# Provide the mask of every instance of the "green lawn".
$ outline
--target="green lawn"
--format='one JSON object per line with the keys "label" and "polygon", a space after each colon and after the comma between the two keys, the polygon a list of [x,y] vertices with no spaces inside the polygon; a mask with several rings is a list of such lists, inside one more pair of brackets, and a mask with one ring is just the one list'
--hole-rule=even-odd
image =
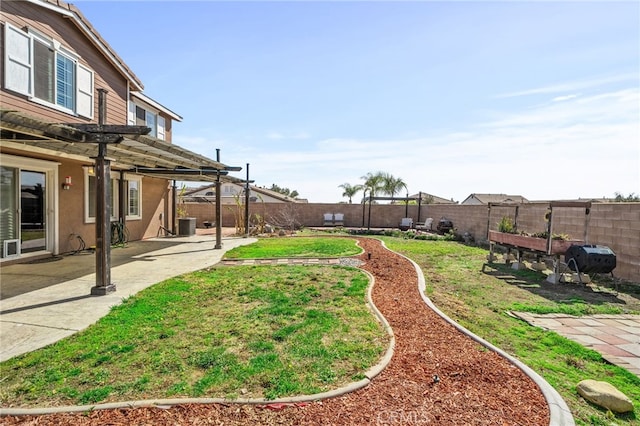
{"label": "green lawn", "polygon": [[[364,274],[351,268],[310,266],[217,267],[165,281],[131,297],[92,327],[54,345],[0,364],[1,379],[0,399],[3,406],[36,406],[102,402],[115,400],[187,396],[228,397],[268,397],[319,392],[362,377],[362,373],[381,356],[389,340],[364,304],[364,293],[368,283]],[[640,407],[640,378],[605,362],[600,355],[552,332],[532,327],[506,314],[511,310],[538,312],[564,312],[573,314],[639,312],[637,286],[622,287],[629,295],[612,296],[612,291],[591,291],[568,284],[546,285],[542,273],[517,271],[495,264],[482,270],[488,251],[448,241],[423,241],[383,237],[388,247],[413,259],[423,268],[429,297],[454,320],[525,362],[561,393],[579,425],[638,425],[636,414],[614,415],[584,401],[574,387],[582,379],[607,380],[633,399],[637,412]],[[346,256],[360,252],[351,238],[269,238],[228,252],[230,258],[301,256]]]}
{"label": "green lawn", "polygon": [[[565,399],[579,425],[624,425],[639,424],[635,414],[614,415],[586,402],[576,392],[575,384],[584,379],[604,380],[614,385],[633,400],[636,412],[640,411],[640,379],[626,370],[609,364],[597,353],[552,332],[533,327],[508,315],[507,311],[555,312],[579,315],[595,313],[638,313],[638,305],[632,303],[635,298],[629,297],[626,302],[609,291],[591,291],[574,284],[544,284],[544,274],[530,271],[514,271],[504,265],[485,268],[482,272],[488,251],[454,242],[405,240],[397,238],[382,238],[389,248],[406,255],[420,265],[424,273],[428,295],[438,307],[453,319],[476,334],[514,355],[544,377]],[[638,293],[630,294],[637,298]]]}
{"label": "green lawn", "polygon": [[361,249],[355,244],[355,240],[350,238],[310,237],[286,237],[284,238],[267,238],[259,239],[256,243],[237,247],[225,253],[225,258],[233,259],[242,258],[277,258],[300,257],[343,257],[356,255],[361,253]]}
{"label": "green lawn", "polygon": [[[369,281],[364,273],[355,269],[338,266],[220,266],[163,281],[129,298],[94,325],[85,330],[46,348],[8,360],[0,365],[1,380],[0,401],[3,406],[46,406],[96,403],[120,400],[185,397],[269,398],[322,392],[364,378],[364,372],[378,361],[388,346],[389,338],[366,305],[365,294]],[[322,243],[328,253],[339,253],[344,240],[336,239]]]}

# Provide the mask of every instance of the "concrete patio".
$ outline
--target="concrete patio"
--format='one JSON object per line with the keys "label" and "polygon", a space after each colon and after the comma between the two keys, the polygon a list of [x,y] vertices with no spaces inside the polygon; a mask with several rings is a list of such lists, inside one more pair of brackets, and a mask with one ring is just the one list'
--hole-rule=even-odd
{"label": "concrete patio", "polygon": [[86,328],[108,313],[112,306],[143,289],[168,278],[207,267],[218,263],[226,251],[235,247],[253,242],[253,238],[222,237],[222,249],[214,249],[216,240],[213,230],[204,230],[193,237],[156,238],[128,243],[125,247],[112,248],[111,267],[112,282],[116,285],[116,291],[105,296],[91,296],[90,289],[96,284],[95,269],[95,254],[89,251],[26,263],[3,266],[0,272],[1,285],[0,302],[0,361],[43,347]]}

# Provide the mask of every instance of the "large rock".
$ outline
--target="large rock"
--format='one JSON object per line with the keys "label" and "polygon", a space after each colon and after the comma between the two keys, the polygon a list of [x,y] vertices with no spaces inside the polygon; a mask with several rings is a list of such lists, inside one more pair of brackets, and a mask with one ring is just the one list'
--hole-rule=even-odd
{"label": "large rock", "polygon": [[634,409],[632,402],[628,397],[612,385],[606,382],[591,380],[583,380],[577,384],[577,390],[580,395],[587,400],[595,404],[608,409],[613,412],[622,413],[635,410]]}

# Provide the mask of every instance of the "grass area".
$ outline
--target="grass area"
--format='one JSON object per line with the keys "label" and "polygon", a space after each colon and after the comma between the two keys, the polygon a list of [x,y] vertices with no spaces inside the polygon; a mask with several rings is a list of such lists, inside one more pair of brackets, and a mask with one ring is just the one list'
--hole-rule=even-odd
{"label": "grass area", "polygon": [[635,425],[640,424],[635,414],[615,415],[587,402],[578,395],[575,387],[582,379],[595,379],[610,382],[633,400],[636,412],[640,411],[640,378],[619,367],[609,364],[597,353],[554,333],[530,326],[508,315],[507,311],[514,310],[536,312],[559,312],[577,315],[596,313],[638,313],[638,307],[621,299],[623,295],[570,284],[544,284],[544,274],[531,271],[514,271],[504,265],[482,271],[488,250],[447,241],[419,241],[394,238],[383,238],[388,247],[409,257],[418,263],[424,272],[428,296],[449,316],[476,334],[514,355],[544,377],[562,396],[569,406],[578,425]]}
{"label": "grass area", "polygon": [[332,389],[364,377],[363,373],[379,359],[387,347],[388,337],[365,304],[365,293],[369,280],[365,274],[352,268],[319,266],[256,266],[228,267],[220,266],[174,278],[148,288],[113,308],[110,313],[88,329],[40,350],[17,357],[0,364],[1,382],[0,399],[2,406],[48,406],[156,398],[192,397],[267,398],[314,393]]}
{"label": "grass area", "polygon": [[355,244],[355,240],[350,238],[310,237],[292,237],[290,238],[267,238],[259,239],[256,243],[237,247],[225,253],[225,258],[233,259],[240,258],[276,258],[299,257],[343,257],[356,255],[360,253],[361,249]]}

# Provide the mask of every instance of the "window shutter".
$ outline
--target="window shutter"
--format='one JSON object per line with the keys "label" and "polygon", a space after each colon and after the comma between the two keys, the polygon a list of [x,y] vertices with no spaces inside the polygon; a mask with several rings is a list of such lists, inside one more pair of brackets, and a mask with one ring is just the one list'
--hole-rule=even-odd
{"label": "window shutter", "polygon": [[159,115],[158,114],[157,127],[157,138],[162,140],[166,140],[165,125],[165,118]]}
{"label": "window shutter", "polygon": [[33,96],[32,73],[31,37],[27,34],[5,22],[5,84],[6,88],[29,96]]}
{"label": "window shutter", "polygon": [[77,71],[77,101],[76,110],[77,114],[89,118],[93,118],[94,114],[94,78],[92,70],[82,65],[78,64]]}

